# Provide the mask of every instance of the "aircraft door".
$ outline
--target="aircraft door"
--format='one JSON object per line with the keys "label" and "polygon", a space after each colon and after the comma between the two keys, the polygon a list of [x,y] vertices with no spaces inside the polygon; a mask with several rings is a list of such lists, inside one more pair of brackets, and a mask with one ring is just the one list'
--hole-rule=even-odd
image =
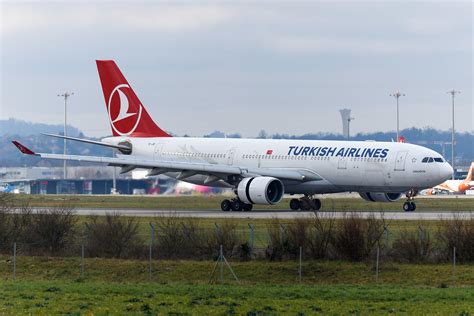
{"label": "aircraft door", "polygon": [[347,159],[343,158],[340,158],[338,162],[338,169],[347,169]]}
{"label": "aircraft door", "polygon": [[405,167],[406,159],[408,152],[406,151],[401,151],[397,153],[395,164],[394,171],[405,171]]}
{"label": "aircraft door", "polygon": [[233,148],[229,150],[227,154],[227,165],[233,165],[233,163],[235,152],[235,148]]}
{"label": "aircraft door", "polygon": [[155,145],[154,152],[154,160],[159,160],[161,157],[163,148],[163,144],[161,143],[159,143]]}

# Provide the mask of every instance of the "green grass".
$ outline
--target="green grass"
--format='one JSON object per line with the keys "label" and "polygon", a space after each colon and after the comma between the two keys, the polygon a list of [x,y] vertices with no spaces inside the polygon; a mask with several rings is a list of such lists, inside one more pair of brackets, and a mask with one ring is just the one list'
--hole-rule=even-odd
{"label": "green grass", "polygon": [[[303,261],[303,283],[310,285],[337,284],[355,284],[373,285],[375,281],[374,263],[354,263],[343,261]],[[452,266],[448,264],[403,264],[387,262],[382,262],[380,266],[379,283],[406,286],[439,287],[444,284],[452,286],[453,282]],[[64,258],[17,256],[16,280],[28,281],[67,281],[72,282],[80,280],[80,257]],[[92,282],[119,283],[135,283],[148,282],[148,260],[127,260],[96,258],[85,258],[85,278],[81,281]],[[294,261],[271,262],[256,260],[248,262],[231,262],[232,267],[242,283],[254,285],[291,285],[296,283],[298,279],[298,263]],[[153,260],[153,282],[176,284],[207,284],[215,262],[211,261],[174,260]],[[456,269],[456,285],[469,286],[474,286],[474,265],[466,264],[457,264]],[[0,256],[0,279],[5,280],[11,280],[13,267],[10,257]],[[233,284],[232,277],[229,271],[225,268],[225,278],[229,284]]]}
{"label": "green grass", "polygon": [[341,262],[306,262],[303,266],[303,284],[297,284],[297,262],[230,262],[242,284],[237,284],[226,269],[224,285],[207,284],[214,263],[209,261],[154,261],[153,282],[148,281],[147,261],[105,259],[86,259],[85,278],[80,278],[79,258],[18,257],[17,280],[11,281],[11,263],[4,255],[0,260],[0,314],[52,314],[59,313],[88,314],[121,314],[125,313],[154,314],[253,314],[343,314],[405,314],[412,315],[425,314],[458,315],[465,313],[474,313],[474,265],[459,265],[456,269],[456,286],[453,286],[452,267],[447,265],[382,264],[378,283],[375,282],[372,264]]}
{"label": "green grass", "polygon": [[[65,204],[73,205],[79,208],[126,208],[149,209],[184,210],[220,210],[220,203],[224,197],[220,196],[145,196],[98,196],[76,195],[13,195],[15,205],[21,205],[27,202],[32,206],[39,207],[48,207],[61,206]],[[377,211],[402,210],[403,199],[397,202],[389,203],[377,203],[364,201],[360,198],[334,198],[322,196],[322,210],[327,211]],[[472,199],[451,197],[452,198],[421,198],[417,200],[417,211],[429,210],[432,211],[474,211],[474,204]],[[274,206],[266,206],[260,205],[254,207],[258,210],[288,210],[289,199],[285,198],[282,202]]]}
{"label": "green grass", "polygon": [[186,314],[201,315],[213,314],[218,315],[272,315],[279,314],[302,315],[322,314],[367,315],[399,314],[418,315],[427,314],[450,315],[467,315],[474,312],[474,288],[462,288],[441,289],[433,288],[410,288],[386,286],[327,285],[317,286],[218,286],[194,285],[124,284],[84,283],[54,282],[37,281],[31,282],[5,283],[0,298],[0,314],[73,314],[77,315],[90,313],[99,314],[157,314],[180,315]]}

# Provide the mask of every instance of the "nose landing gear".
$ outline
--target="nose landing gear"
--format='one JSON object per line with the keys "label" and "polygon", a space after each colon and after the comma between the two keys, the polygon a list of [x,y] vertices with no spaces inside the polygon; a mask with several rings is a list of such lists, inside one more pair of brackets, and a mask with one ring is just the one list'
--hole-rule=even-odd
{"label": "nose landing gear", "polygon": [[414,199],[418,192],[416,190],[412,189],[406,193],[406,196],[407,200],[403,205],[403,210],[406,212],[412,212],[416,210],[416,205],[414,201]]}
{"label": "nose landing gear", "polygon": [[301,210],[306,211],[313,210],[315,211],[320,210],[321,206],[321,201],[318,199],[308,195],[305,196],[299,199],[291,199],[289,205],[291,210],[296,210],[294,211]]}

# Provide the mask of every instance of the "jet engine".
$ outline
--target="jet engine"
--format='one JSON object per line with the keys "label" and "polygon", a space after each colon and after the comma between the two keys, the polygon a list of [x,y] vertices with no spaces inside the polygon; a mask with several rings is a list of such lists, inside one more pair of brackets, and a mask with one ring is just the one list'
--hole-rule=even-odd
{"label": "jet engine", "polygon": [[280,202],[283,197],[284,193],[284,187],[282,182],[278,178],[259,176],[261,177],[251,177],[242,179],[239,184],[237,190],[237,194],[240,200],[245,203],[250,204],[270,204],[272,205]]}
{"label": "jet engine", "polygon": [[393,193],[373,192],[359,192],[360,195],[364,200],[374,202],[392,202],[396,201],[400,199],[402,195],[402,193]]}

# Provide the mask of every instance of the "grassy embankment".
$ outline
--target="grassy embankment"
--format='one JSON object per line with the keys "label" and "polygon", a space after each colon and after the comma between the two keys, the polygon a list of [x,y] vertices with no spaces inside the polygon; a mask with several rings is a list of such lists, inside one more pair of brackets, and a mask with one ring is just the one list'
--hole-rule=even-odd
{"label": "grassy embankment", "polygon": [[[49,207],[60,206],[68,203],[79,208],[114,208],[121,209],[125,208],[150,209],[183,210],[220,210],[219,205],[223,198],[222,196],[182,196],[178,197],[170,196],[98,196],[76,195],[14,195],[15,204],[19,205],[29,202],[30,206],[39,207]],[[397,202],[389,203],[377,203],[364,201],[360,198],[332,198],[330,196],[322,198],[322,211],[385,211],[402,210],[403,199]],[[417,200],[417,211],[474,211],[474,199],[450,197],[451,198],[421,198]],[[265,206],[259,205],[254,208],[257,210],[289,210],[288,204],[289,199],[285,198],[282,202],[274,206]]]}
{"label": "grassy embankment", "polygon": [[438,265],[382,264],[379,282],[375,283],[372,264],[339,262],[306,262],[303,266],[303,285],[297,284],[297,262],[268,263],[264,262],[231,263],[241,281],[240,285],[232,281],[229,272],[225,272],[226,285],[207,285],[208,279],[214,263],[207,261],[159,261],[154,263],[153,282],[147,281],[147,261],[104,259],[86,259],[85,279],[79,277],[79,258],[50,258],[18,257],[17,281],[11,281],[11,263],[6,261],[7,257],[1,257],[0,272],[2,280],[0,299],[0,314],[47,314],[67,312],[81,314],[93,313],[100,314],[107,313],[122,314],[128,312],[142,313],[243,314],[254,313],[273,314],[277,313],[302,314],[417,314],[466,315],[474,312],[474,267],[470,265],[461,265],[456,268],[456,286],[452,286],[452,267],[446,264]]}

